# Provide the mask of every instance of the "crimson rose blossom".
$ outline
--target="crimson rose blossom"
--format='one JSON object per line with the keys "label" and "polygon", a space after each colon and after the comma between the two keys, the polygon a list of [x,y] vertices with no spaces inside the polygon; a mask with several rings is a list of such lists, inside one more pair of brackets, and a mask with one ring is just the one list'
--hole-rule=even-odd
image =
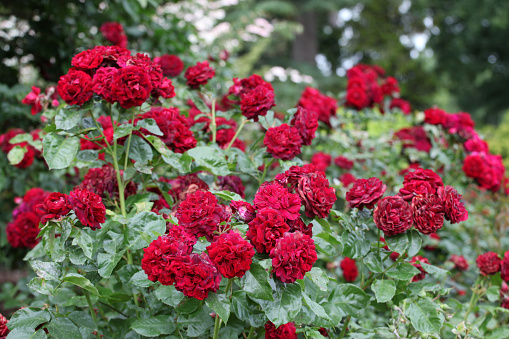
{"label": "crimson rose blossom", "polygon": [[275,326],[272,322],[268,321],[265,325],[265,339],[297,339],[296,328],[293,322],[288,323],[282,325],[277,328]]}
{"label": "crimson rose blossom", "polygon": [[509,251],[506,251],[504,255],[504,257],[501,263],[501,277],[505,282],[509,282]]}
{"label": "crimson rose blossom", "polygon": [[37,210],[42,216],[40,221],[43,225],[49,220],[55,219],[56,220],[60,220],[69,213],[72,207],[69,201],[69,197],[65,194],[57,192],[53,192],[44,199],[43,203],[37,206]]}
{"label": "crimson rose blossom", "polygon": [[116,102],[112,95],[112,91],[111,85],[112,87],[113,78],[117,71],[117,68],[113,67],[100,67],[96,72],[93,77],[92,88],[94,92],[99,95],[105,100],[110,103]]}
{"label": "crimson rose blossom", "polygon": [[414,148],[421,151],[428,152],[431,150],[432,145],[428,137],[426,132],[422,126],[415,126],[407,128],[403,128],[398,131],[394,134],[395,137],[401,140],[403,144],[403,148]]}
{"label": "crimson rose blossom", "polygon": [[106,22],[101,25],[100,30],[104,37],[109,41],[115,45],[122,48],[127,48],[127,37],[125,34],[123,27],[120,23],[116,22]]}
{"label": "crimson rose blossom", "polygon": [[304,108],[299,106],[290,124],[297,129],[302,140],[303,145],[311,145],[312,141],[315,137],[316,131],[318,127],[318,120],[317,113],[313,111],[309,111]]}
{"label": "crimson rose blossom", "polygon": [[87,73],[78,70],[70,69],[66,75],[61,76],[57,86],[57,91],[60,96],[67,104],[72,105],[81,105],[91,98],[93,93],[91,89],[92,79]]}
{"label": "crimson rose blossom", "polygon": [[316,249],[313,240],[308,236],[298,231],[294,233],[285,233],[283,237],[277,240],[275,247],[270,252],[270,257],[272,261],[273,272],[280,281],[287,283],[292,283],[299,279],[303,279],[306,272],[309,272],[317,259]]}
{"label": "crimson rose blossom", "polygon": [[430,184],[429,182],[420,180],[414,180],[416,181],[411,181],[404,184],[404,185],[400,190],[398,195],[402,197],[402,198],[410,203],[415,196],[424,196],[436,193],[436,191]]}
{"label": "crimson rose blossom", "polygon": [[425,117],[425,118],[424,122],[429,124],[436,125],[443,125],[446,121],[447,117],[447,113],[443,110],[438,108],[431,108],[424,111]]}
{"label": "crimson rose blossom", "polygon": [[270,208],[278,211],[278,212],[284,219],[294,220],[300,217],[300,211],[301,203],[298,195],[289,192],[282,186],[276,183],[264,183],[258,190],[255,195],[253,203],[256,209]]}
{"label": "crimson rose blossom", "polygon": [[254,219],[249,223],[249,227],[246,236],[251,242],[259,253],[268,253],[273,249],[276,244],[277,240],[290,230],[290,228],[278,211],[270,208],[264,208],[259,211]]}
{"label": "crimson rose blossom", "polygon": [[341,268],[343,272],[343,276],[346,282],[354,282],[358,275],[358,271],[355,260],[347,257],[346,257],[341,261],[340,265],[340,269]]}
{"label": "crimson rose blossom", "polygon": [[342,186],[348,187],[352,184],[357,180],[354,175],[353,175],[350,173],[343,173],[339,178],[340,182],[344,185]]}
{"label": "crimson rose blossom", "polygon": [[94,230],[102,228],[100,224],[105,222],[106,209],[100,196],[85,189],[81,190],[81,189],[76,188],[70,192],[69,198],[72,208],[80,222],[85,226],[87,226]]}
{"label": "crimson rose blossom", "polygon": [[408,203],[398,196],[388,196],[378,201],[377,205],[373,213],[374,222],[378,228],[384,232],[385,236],[391,236],[406,232],[412,225],[412,209]]}
{"label": "crimson rose blossom", "polygon": [[365,207],[373,210],[374,206],[383,195],[386,189],[386,187],[381,180],[375,177],[367,179],[358,179],[354,184],[352,188],[348,191],[346,195],[346,199],[350,204],[351,208],[356,207],[361,210]]}
{"label": "crimson rose blossom", "polygon": [[241,95],[241,108],[242,114],[248,119],[253,119],[256,123],[259,119],[259,116],[265,116],[270,109],[275,106],[274,91],[262,85],[258,85],[255,89]]}
{"label": "crimson rose blossom", "polygon": [[73,58],[71,62],[72,66],[85,70],[89,70],[93,69],[98,68],[101,63],[102,63],[103,59],[102,55],[96,50],[92,49],[93,50],[86,50],[80,53],[76,54]]}
{"label": "crimson rose blossom", "polygon": [[272,127],[267,130],[264,140],[264,144],[267,148],[267,152],[271,154],[275,159],[290,160],[294,158],[297,155],[301,153],[302,140],[297,129],[286,124],[281,125],[276,127]]}
{"label": "crimson rose blossom", "polygon": [[412,203],[414,226],[420,232],[424,234],[432,234],[443,227],[445,213],[442,199],[436,195],[428,195],[426,196],[417,196],[413,198]]}
{"label": "crimson rose blossom", "polygon": [[493,275],[501,270],[501,261],[497,253],[492,252],[488,252],[478,256],[476,263],[479,269],[481,274],[485,276],[489,275]]}
{"label": "crimson rose blossom", "polygon": [[179,75],[182,71],[184,67],[184,63],[182,61],[178,56],[165,54],[159,57],[154,57],[154,62],[160,65],[163,73],[163,75],[170,77],[175,77]]}
{"label": "crimson rose blossom", "polygon": [[444,187],[439,187],[438,194],[442,200],[444,208],[445,214],[445,218],[451,222],[451,224],[459,223],[468,219],[468,212],[465,207],[463,202],[461,202],[461,196],[454,187],[448,185]]}
{"label": "crimson rose blossom", "polygon": [[354,165],[353,161],[352,161],[347,158],[343,156],[339,156],[335,158],[334,163],[339,167],[343,169],[350,170]]}
{"label": "crimson rose blossom", "polygon": [[192,235],[199,237],[205,236],[210,242],[214,237],[214,233],[222,222],[229,222],[230,216],[222,205],[219,205],[217,199],[212,193],[204,191],[196,191],[195,193],[187,195],[186,199],[179,205],[176,212],[176,216],[179,221],[179,225],[183,226]]}
{"label": "crimson rose blossom", "polygon": [[461,271],[465,271],[468,270],[469,265],[466,259],[462,256],[454,255],[455,254],[451,255],[451,256],[449,260],[455,264],[455,268]]}
{"label": "crimson rose blossom", "polygon": [[[81,184],[76,188],[85,189],[98,195],[102,198],[118,199],[119,195],[118,185],[115,170],[110,164],[97,168],[90,168],[85,175]],[[127,197],[136,193],[137,189],[135,183],[131,181],[124,190],[124,196]]]}
{"label": "crimson rose blossom", "polygon": [[318,116],[318,120],[324,122],[327,126],[331,126],[330,122],[330,118],[336,114],[337,106],[336,100],[331,97],[325,95],[320,92],[316,89],[310,87],[306,87],[302,93],[298,105],[309,111],[315,112]]}
{"label": "crimson rose blossom", "polygon": [[7,240],[12,247],[17,248],[25,247],[30,248],[34,248],[40,240],[36,239],[39,233],[39,228],[40,216],[33,212],[22,212],[15,217],[14,220],[8,223],[6,229]]}
{"label": "crimson rose blossom", "polygon": [[368,106],[369,102],[369,100],[366,94],[365,90],[357,87],[355,87],[347,90],[346,99],[346,105],[349,106],[353,107],[359,110],[363,108]]}
{"label": "crimson rose blossom", "polygon": [[219,271],[224,277],[230,279],[236,277],[240,277],[244,276],[245,272],[249,270],[255,253],[252,245],[242,237],[239,233],[230,231],[230,232],[221,234],[212,244],[207,247],[208,255]]}
{"label": "crimson rose blossom", "polygon": [[307,225],[303,222],[301,218],[299,218],[295,220],[287,220],[287,224],[288,224],[290,228],[289,232],[294,232],[299,231],[311,237],[312,237],[312,229],[313,225],[314,224],[310,223]]}
{"label": "crimson rose blossom", "polygon": [[208,83],[208,80],[213,78],[215,74],[215,70],[211,67],[209,65],[208,61],[202,61],[204,62],[199,62],[194,66],[189,67],[186,71],[184,75],[187,81],[187,85],[194,89],[200,88],[199,87]]}
{"label": "crimson rose blossom", "polygon": [[140,106],[148,99],[153,88],[149,75],[139,66],[126,66],[128,67],[121,68],[114,74],[112,83],[111,84],[111,96],[116,101],[125,109],[137,106]]}
{"label": "crimson rose blossom", "polygon": [[299,179],[297,189],[296,187],[296,192],[299,196],[304,207],[306,216],[312,218],[316,216],[322,218],[326,218],[333,206],[337,198],[335,193],[335,189],[329,186],[329,182],[323,172],[317,172],[304,176]]}
{"label": "crimson rose blossom", "polygon": [[322,152],[316,152],[311,158],[311,163],[315,166],[317,170],[324,172],[326,171],[327,167],[331,164],[332,158],[329,154]]}
{"label": "crimson rose blossom", "polygon": [[401,110],[404,114],[410,114],[411,112],[411,106],[409,102],[403,99],[399,98],[394,98],[392,100],[389,108],[392,110],[395,108],[397,108]]}
{"label": "crimson rose blossom", "polygon": [[231,201],[230,205],[229,205],[232,210],[233,214],[234,212],[238,220],[240,220],[246,223],[248,223],[252,221],[255,217],[256,216],[256,212],[254,208],[250,203],[242,201]]}
{"label": "crimson rose blossom", "polygon": [[43,108],[41,102],[41,97],[43,97],[44,96],[39,93],[41,93],[41,89],[37,87],[33,86],[32,87],[32,91],[26,95],[24,99],[22,99],[22,103],[26,105],[31,105],[31,114],[34,115],[40,112]]}
{"label": "crimson rose blossom", "polygon": [[[418,256],[414,256],[411,260],[410,263],[420,271],[420,273],[414,276],[412,280],[412,282],[416,282],[421,280],[424,279],[427,273],[422,267],[420,262],[421,263],[430,264],[427,258],[423,258],[422,256],[416,255]],[[416,263],[419,261],[420,263]]]}
{"label": "crimson rose blossom", "polygon": [[245,198],[245,187],[242,182],[242,180],[240,177],[232,175],[227,175],[229,176],[219,176],[218,179],[217,183],[216,183],[220,191],[226,190],[232,192],[237,193],[241,198]]}
{"label": "crimson rose blossom", "polygon": [[8,335],[9,331],[8,326],[7,328],[8,321],[1,313],[0,316],[0,337],[5,337]]}
{"label": "crimson rose blossom", "polygon": [[432,170],[428,169],[417,168],[416,170],[405,175],[403,185],[417,180],[424,181],[428,182],[433,189],[438,189],[438,187],[444,186],[442,180],[439,175]]}

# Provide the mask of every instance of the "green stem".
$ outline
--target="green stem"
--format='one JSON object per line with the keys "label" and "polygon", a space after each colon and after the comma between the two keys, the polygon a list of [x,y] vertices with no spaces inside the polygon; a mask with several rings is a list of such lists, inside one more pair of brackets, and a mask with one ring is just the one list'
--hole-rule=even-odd
{"label": "green stem", "polygon": [[232,146],[234,142],[237,138],[242,130],[247,121],[247,119],[243,118],[241,124],[237,130],[234,136],[228,145],[225,151],[226,152],[230,151],[229,150]]}
{"label": "green stem", "polygon": [[252,325],[249,331],[249,335],[248,333],[247,339],[252,339],[254,334],[255,329]]}
{"label": "green stem", "polygon": [[[128,137],[127,147],[125,156],[124,169],[125,171],[127,168],[128,162],[128,158],[130,147],[130,145],[132,137],[132,130],[131,130]],[[134,123],[134,119],[135,113],[133,110],[133,114],[132,117],[131,122]]]}
{"label": "green stem", "polygon": [[351,316],[348,316],[345,321],[343,325],[343,327],[340,334],[338,338],[340,339],[344,337],[346,333],[349,322],[350,322]]}
{"label": "green stem", "polygon": [[125,205],[124,186],[120,172],[117,156],[117,142],[118,141],[114,140],[114,146],[113,144],[114,151],[112,155],[113,163],[116,174],[118,184],[119,192],[119,196],[121,211],[123,218],[127,216]]}
{"label": "green stem", "polygon": [[216,100],[215,97],[212,101],[212,108],[211,106],[212,117],[211,124],[210,124],[212,132],[212,142],[215,143],[216,141],[216,133],[217,135],[216,127],[215,110],[215,104]]}
{"label": "green stem", "polygon": [[100,339],[100,336],[98,332],[99,328],[96,315],[94,310],[93,305],[91,301],[89,292],[87,290],[83,289],[84,294],[86,298],[89,308],[91,316],[97,328],[96,334],[96,338],[99,339]]}
{"label": "green stem", "polygon": [[97,128],[100,132],[103,138],[106,145],[106,149],[113,157],[113,152],[111,149],[108,141],[107,138],[103,132],[102,128],[97,121],[91,111],[90,114]]}
{"label": "green stem", "polygon": [[479,285],[482,284],[483,278],[479,277],[473,289],[473,293],[469,303],[469,307],[463,319],[465,323],[469,315],[475,307],[482,294],[483,293],[478,293]]}
{"label": "green stem", "polygon": [[[233,279],[228,279],[228,280],[225,291],[226,295],[228,295],[228,293],[232,285],[233,281]],[[231,299],[231,295],[230,293],[230,297]]]}
{"label": "green stem", "polygon": [[261,177],[259,181],[259,185],[261,185],[264,181],[267,171],[267,170],[272,164],[274,160],[274,158],[271,158],[269,162],[266,164],[265,164],[263,172]]}
{"label": "green stem", "polygon": [[218,339],[220,326],[221,324],[221,320],[219,316],[219,315],[216,314],[215,324],[214,328],[213,339]]}
{"label": "green stem", "polygon": [[377,248],[378,246],[378,255],[379,259],[381,259],[381,255],[380,251],[381,253],[380,244],[380,230],[378,227],[378,233],[377,238],[378,236],[377,240],[378,244]]}

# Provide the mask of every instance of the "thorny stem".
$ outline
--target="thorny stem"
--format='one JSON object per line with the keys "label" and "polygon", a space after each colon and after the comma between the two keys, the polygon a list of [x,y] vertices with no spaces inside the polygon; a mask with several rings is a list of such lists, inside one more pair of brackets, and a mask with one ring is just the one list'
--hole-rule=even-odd
{"label": "thorny stem", "polygon": [[99,339],[100,339],[100,336],[98,332],[99,328],[96,315],[94,310],[93,305],[91,301],[89,292],[87,290],[83,289],[84,294],[86,298],[92,318],[97,328],[96,334],[96,338]]}
{"label": "thorny stem", "polygon": [[227,147],[225,151],[226,152],[230,151],[229,150],[232,146],[234,142],[238,137],[240,133],[245,125],[247,121],[247,119],[243,118],[241,124],[237,130],[235,134],[230,142]]}
{"label": "thorny stem", "polygon": [[469,303],[469,307],[464,317],[463,321],[466,323],[467,319],[469,315],[475,307],[478,301],[484,293],[479,287],[481,287],[484,280],[484,278],[483,277],[479,277],[473,289],[473,293]]}
{"label": "thorny stem", "polygon": [[216,125],[215,113],[215,108],[216,98],[212,99],[212,105],[211,109],[212,115],[211,125],[212,135],[212,142],[215,143],[216,141],[216,136],[217,132],[216,130],[217,126]]}

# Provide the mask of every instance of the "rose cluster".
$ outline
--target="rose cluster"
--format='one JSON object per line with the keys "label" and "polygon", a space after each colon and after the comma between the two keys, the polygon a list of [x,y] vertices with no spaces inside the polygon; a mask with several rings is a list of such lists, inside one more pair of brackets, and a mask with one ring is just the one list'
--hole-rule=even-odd
{"label": "rose cluster", "polygon": [[101,25],[100,30],[106,40],[110,42],[114,45],[123,48],[127,48],[127,37],[124,30],[122,25],[117,22],[106,22]]}
{"label": "rose cluster", "polygon": [[502,260],[497,253],[493,252],[489,252],[479,255],[476,261],[477,266],[479,269],[481,274],[485,276],[493,275],[499,272],[501,273],[501,278],[507,283],[509,283],[509,251],[506,251]]}
{"label": "rose cluster", "polygon": [[306,87],[302,93],[297,105],[299,107],[301,107],[310,112],[316,114],[318,120],[322,122],[329,127],[331,126],[330,118],[336,115],[337,106],[337,102],[334,98],[327,96],[323,94],[318,90],[310,87]]}
{"label": "rose cluster", "polygon": [[26,132],[18,128],[8,130],[5,134],[0,135],[0,147],[5,154],[10,154],[8,153],[17,149],[21,149],[24,153],[23,157],[20,162],[14,165],[15,167],[23,169],[30,167],[33,163],[35,158],[40,158],[42,155],[41,147],[36,147],[36,143],[40,143],[42,141],[40,136],[41,132],[40,130],[35,130],[29,133],[28,138],[32,140],[30,141],[10,142],[14,137],[19,136],[26,134]]}
{"label": "rose cluster", "polygon": [[240,100],[234,100],[230,103],[240,104],[241,111],[243,116],[256,122],[258,121],[260,116],[265,116],[270,109],[275,106],[275,102],[274,91],[272,85],[264,80],[258,75],[254,74],[247,78],[240,79],[236,78],[233,79],[234,83],[229,89],[228,94],[230,96],[234,96],[240,98]]}
{"label": "rose cluster", "polygon": [[[119,192],[115,169],[111,165],[106,164],[98,168],[90,168],[85,175],[81,184],[76,187],[99,195],[101,198],[118,199]],[[137,189],[135,183],[131,181],[124,190],[124,196],[127,197],[136,193]]]}
{"label": "rose cluster", "polygon": [[395,138],[401,140],[403,148],[411,148],[428,153],[431,150],[432,146],[430,139],[428,137],[426,132],[422,126],[414,126],[412,127],[403,128],[399,130],[394,134]]}

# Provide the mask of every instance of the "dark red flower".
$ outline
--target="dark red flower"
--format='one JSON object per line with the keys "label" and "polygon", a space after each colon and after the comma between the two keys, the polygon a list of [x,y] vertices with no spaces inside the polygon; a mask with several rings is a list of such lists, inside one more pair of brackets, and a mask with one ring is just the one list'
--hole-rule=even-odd
{"label": "dark red flower", "polygon": [[395,93],[399,93],[401,91],[400,90],[397,79],[393,77],[386,77],[385,81],[381,87],[382,89],[382,94],[391,96]]}
{"label": "dark red flower", "polygon": [[275,159],[290,160],[294,158],[297,155],[301,153],[302,140],[297,129],[286,124],[281,125],[276,127],[272,127],[267,130],[264,140],[264,144],[267,148],[267,152],[271,154]]}
{"label": "dark red flower", "polygon": [[219,176],[218,178],[217,185],[219,190],[225,190],[239,194],[243,199],[245,196],[245,187],[242,182],[242,180],[240,177],[232,175],[227,175],[229,176]]}
{"label": "dark red flower", "polygon": [[317,113],[318,120],[323,122],[330,127],[330,118],[336,114],[337,106],[336,100],[319,92],[318,90],[310,87],[306,87],[302,94],[297,106],[300,106],[309,111]]}
{"label": "dark red flower", "polygon": [[297,339],[296,328],[293,322],[281,325],[277,329],[272,322],[268,321],[265,325],[265,339]]}
{"label": "dark red flower", "polygon": [[102,63],[103,59],[102,55],[96,50],[92,49],[90,50],[86,50],[80,53],[76,54],[73,58],[71,62],[72,66],[76,67],[80,69],[87,70],[98,68],[101,63]]}
{"label": "dark red flower", "polygon": [[354,162],[343,156],[339,156],[334,159],[334,163],[340,168],[344,169],[349,170],[354,167]]}
{"label": "dark red flower", "polygon": [[365,89],[364,89],[357,87],[353,87],[349,89],[348,88],[346,95],[346,100],[345,105],[359,110],[368,106],[369,104],[369,100],[367,95]]}
{"label": "dark red flower", "polygon": [[461,270],[459,271],[464,271],[468,270],[469,265],[466,259],[462,256],[460,256],[453,254],[450,258],[449,260],[454,263],[456,269]]}
{"label": "dark red flower", "polygon": [[70,192],[69,198],[72,208],[80,222],[85,226],[87,226],[94,230],[102,228],[100,224],[105,222],[106,209],[100,196],[85,189],[76,188]]}
{"label": "dark red flower", "polygon": [[384,232],[385,236],[391,236],[406,232],[412,225],[412,208],[405,200],[398,196],[389,196],[379,200],[373,214],[374,221],[377,227]]}
{"label": "dark red flower", "polygon": [[436,125],[443,125],[446,121],[447,117],[447,113],[443,110],[438,108],[431,108],[424,111],[425,117],[425,118],[424,122],[429,124]]}
{"label": "dark red flower", "polygon": [[501,263],[501,277],[505,282],[509,282],[509,251],[506,251],[504,255],[503,259]]}
{"label": "dark red flower", "polygon": [[404,184],[404,185],[400,190],[398,195],[402,197],[402,198],[410,203],[415,196],[425,196],[431,194],[433,194],[437,191],[432,187],[429,182],[422,180],[413,180],[415,181],[410,181]]}
{"label": "dark red flower", "polygon": [[273,92],[273,88],[271,84],[267,82],[260,76],[256,74],[254,74],[249,77],[241,79],[235,78],[233,80],[234,84],[229,88],[228,95],[234,95],[240,97],[244,94],[249,92],[253,90],[258,86],[262,86],[269,90]]}
{"label": "dark red flower", "polygon": [[488,153],[489,149],[488,143],[480,138],[478,135],[474,135],[474,137],[466,141],[463,145],[466,151],[469,152],[481,152]]}
{"label": "dark red flower", "polygon": [[355,260],[348,257],[346,257],[341,261],[340,265],[340,269],[341,268],[343,272],[343,276],[346,282],[351,282],[355,281],[358,275],[358,271],[357,266]]}
{"label": "dark red flower", "polygon": [[432,170],[428,169],[417,168],[416,170],[405,175],[403,184],[418,180],[426,181],[430,184],[432,188],[437,189],[443,185],[442,178]]}
{"label": "dark red flower", "polygon": [[[229,128],[222,128],[217,130],[216,135],[216,141],[219,146],[223,149],[226,149],[234,137],[236,133],[235,129],[231,127],[227,127]],[[245,145],[243,141],[242,141],[237,137],[233,143],[231,147],[235,147],[243,151],[245,151]],[[213,137],[211,133],[210,138],[211,141]]]}
{"label": "dark red flower", "polygon": [[310,218],[317,217],[322,218],[326,218],[333,206],[337,198],[335,193],[335,189],[329,186],[329,182],[323,172],[317,172],[304,176],[299,179],[297,189],[296,187],[296,192],[299,196],[304,207],[306,216]]}
{"label": "dark red flower", "polygon": [[436,195],[426,195],[424,196],[415,196],[412,201],[414,227],[423,234],[431,234],[436,232],[443,227],[445,213],[442,199]]}
{"label": "dark red flower", "polygon": [[8,321],[1,313],[0,315],[0,337],[6,338],[5,337],[9,334],[9,330],[7,326],[8,322]]}
{"label": "dark red flower", "polygon": [[300,211],[301,203],[298,195],[288,192],[288,190],[276,183],[264,183],[258,190],[255,195],[253,203],[256,209],[260,210],[264,208],[270,208],[276,210],[284,219],[294,220],[300,217]]}
{"label": "dark red flower", "polygon": [[492,252],[488,252],[478,256],[476,260],[477,267],[479,268],[481,274],[485,276],[489,275],[493,275],[501,270],[501,262],[502,262],[497,253]]}
{"label": "dark red flower", "polygon": [[330,155],[326,153],[322,152],[316,152],[311,158],[311,162],[315,167],[318,171],[326,172],[327,167],[331,164],[332,159]]}
{"label": "dark red flower", "polygon": [[60,96],[67,104],[72,105],[81,105],[87,101],[91,98],[93,93],[91,87],[92,83],[92,79],[87,73],[78,70],[70,69],[66,75],[61,76],[58,82],[57,91]]}
{"label": "dark red flower", "polygon": [[176,211],[176,216],[179,221],[179,225],[183,226],[190,234],[199,237],[205,236],[210,241],[215,237],[214,232],[218,230],[219,226],[222,222],[229,223],[230,216],[222,205],[219,205],[217,199],[212,193],[199,190],[191,194],[188,194],[185,200],[180,203]]}
{"label": "dark red flower", "polygon": [[21,212],[14,217],[14,220],[8,223],[6,229],[7,240],[12,247],[19,248],[34,248],[40,240],[36,239],[39,233],[39,228],[40,216],[33,212]]}
{"label": "dark red flower", "polygon": [[187,195],[195,192],[198,190],[209,190],[208,184],[199,178],[196,173],[191,173],[171,179],[160,178],[159,181],[167,182],[172,187],[167,193],[174,199],[177,204],[186,199]]}
{"label": "dark red flower", "polygon": [[352,188],[348,191],[346,195],[346,199],[350,204],[351,208],[356,207],[361,210],[365,207],[372,210],[374,206],[383,195],[385,193],[386,187],[381,180],[375,177],[367,179],[358,179],[354,184]]}
{"label": "dark red flower", "polygon": [[194,66],[189,67],[186,71],[184,75],[187,81],[187,85],[194,89],[200,88],[199,87],[208,83],[208,80],[213,78],[215,74],[215,70],[211,67],[209,65],[208,61],[202,61],[204,62],[199,62]]}
{"label": "dark red flower", "polygon": [[114,103],[115,99],[112,96],[112,86],[113,78],[117,71],[117,68],[113,67],[100,67],[96,72],[93,77],[92,88],[95,93],[99,95],[105,100],[110,103]]}
{"label": "dark red flower", "polygon": [[311,145],[312,141],[315,137],[316,130],[318,129],[318,118],[317,113],[313,111],[309,111],[304,108],[299,106],[290,124],[297,129],[304,145]]}
{"label": "dark red flower", "polygon": [[238,220],[248,223],[252,221],[255,217],[256,216],[256,212],[254,208],[250,203],[242,201],[231,201],[230,205],[229,205]]}
{"label": "dark red flower", "polygon": [[34,115],[42,111],[43,107],[41,103],[41,94],[41,89],[37,87],[33,86],[32,87],[32,91],[26,95],[24,99],[22,101],[23,104],[27,105],[31,105],[31,114]]}
{"label": "dark red flower", "polygon": [[[114,169],[111,165],[103,165],[102,167],[96,168],[90,168],[87,173],[86,173],[82,182],[78,187],[78,188],[87,190],[96,194],[103,198],[118,199],[119,194],[117,178],[116,177],[116,173]],[[137,188],[135,182],[130,182],[124,190],[124,196],[126,197],[136,193]]]}
{"label": "dark red flower", "polygon": [[392,110],[396,108],[400,109],[404,114],[410,114],[411,112],[411,107],[410,103],[406,100],[399,98],[393,98],[390,105],[390,110]]}
{"label": "dark red flower", "polygon": [[118,69],[114,75],[111,85],[111,96],[116,101],[124,108],[129,108],[137,106],[140,106],[148,99],[153,88],[149,75],[139,66],[129,66]]}
{"label": "dark red flower", "polygon": [[159,85],[153,89],[152,93],[152,97],[156,99],[160,96],[167,99],[175,97],[176,93],[173,85],[172,80],[169,79],[165,77],[161,81]]}
{"label": "dark red flower", "polygon": [[459,223],[468,219],[468,212],[465,207],[463,202],[461,202],[462,196],[458,193],[454,187],[448,185],[444,187],[439,187],[437,192],[441,199],[442,199],[445,213],[445,218],[451,222],[451,224]]}
{"label": "dark red flower", "polygon": [[[416,282],[421,280],[424,279],[427,273],[423,268],[422,269],[421,263],[430,264],[427,258],[423,258],[422,256],[416,255],[418,256],[414,256],[411,260],[410,263],[420,271],[420,273],[413,277],[412,282]],[[420,263],[416,263],[419,261]]]}
{"label": "dark red flower", "polygon": [[44,199],[43,203],[37,206],[37,210],[42,216],[40,220],[41,223],[44,224],[49,220],[55,219],[56,220],[60,220],[69,213],[72,208],[67,195],[57,192],[53,192]]}
{"label": "dark red flower", "polygon": [[273,249],[276,244],[277,240],[290,230],[290,228],[278,211],[270,208],[264,208],[259,210],[254,219],[249,224],[249,228],[245,235],[248,238],[259,253],[268,253]]}
{"label": "dark red flower", "polygon": [[300,167],[298,166],[291,166],[288,170],[283,173],[276,175],[275,181],[286,188],[290,184],[292,191],[296,189],[299,181],[301,177],[309,175],[317,171],[316,167],[312,164],[307,164]]}
{"label": "dark red flower", "polygon": [[340,182],[342,183],[344,187],[348,187],[352,184],[357,180],[354,175],[353,175],[350,173],[343,173],[339,178]]}
{"label": "dark red flower", "polygon": [[312,268],[317,259],[316,249],[313,240],[308,236],[299,231],[292,233],[285,233],[282,237],[278,239],[275,246],[270,252],[270,257],[272,261],[273,272],[280,281],[287,283],[292,283],[299,279],[303,279],[306,272],[309,272]]}
{"label": "dark red flower", "polygon": [[472,178],[477,178],[483,175],[484,171],[484,161],[480,154],[475,153],[469,155],[464,159],[463,170],[464,171],[466,176]]}
{"label": "dark red flower", "polygon": [[240,277],[244,276],[245,272],[249,270],[255,253],[252,245],[242,237],[239,233],[231,231],[230,232],[221,234],[212,244],[207,247],[207,251],[211,260],[216,266],[221,274],[226,278],[230,279],[236,277]]}
{"label": "dark red flower", "polygon": [[402,141],[403,148],[414,148],[420,151],[428,152],[432,149],[432,145],[428,137],[426,132],[422,126],[412,126],[414,127],[403,128],[396,132],[394,136]]}
{"label": "dark red flower", "polygon": [[270,109],[275,106],[274,93],[273,89],[268,89],[266,86],[260,85],[255,88],[241,95],[241,108],[242,114],[248,119],[253,119],[256,123],[259,119],[259,116],[265,116]]}
{"label": "dark red flower", "polygon": [[170,77],[175,77],[179,75],[182,71],[184,67],[184,63],[182,61],[178,56],[165,54],[159,57],[154,57],[154,62],[160,65],[163,73],[163,75]]}
{"label": "dark red flower", "polygon": [[313,224],[311,223],[307,224],[307,225],[303,222],[301,218],[299,218],[295,220],[287,220],[287,224],[288,224],[290,228],[289,232],[294,232],[299,231],[311,237],[312,237],[312,232]]}
{"label": "dark red flower", "polygon": [[127,37],[121,24],[117,22],[106,22],[101,25],[100,30],[104,37],[109,41],[115,45],[122,48],[127,48]]}

